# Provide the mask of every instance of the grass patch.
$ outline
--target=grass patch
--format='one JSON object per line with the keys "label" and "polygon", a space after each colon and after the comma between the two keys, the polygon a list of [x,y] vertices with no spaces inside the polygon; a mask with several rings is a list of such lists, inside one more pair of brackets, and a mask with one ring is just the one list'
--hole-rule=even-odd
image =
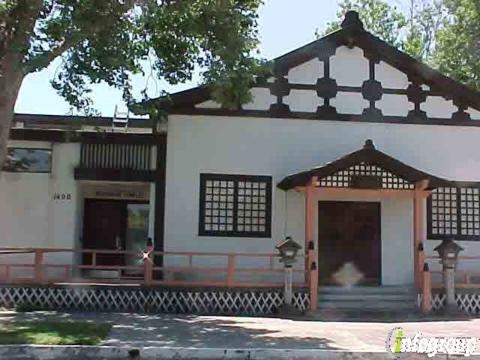
{"label": "grass patch", "polygon": [[0,344],[25,344],[48,345],[97,345],[107,336],[111,326],[107,324],[81,321],[27,321],[23,322],[15,322],[7,324],[0,329]]}

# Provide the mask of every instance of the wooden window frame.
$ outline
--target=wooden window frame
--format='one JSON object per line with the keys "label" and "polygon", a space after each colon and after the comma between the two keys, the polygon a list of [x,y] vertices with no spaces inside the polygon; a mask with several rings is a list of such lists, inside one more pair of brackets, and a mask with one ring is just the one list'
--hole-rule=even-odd
{"label": "wooden window frame", "polygon": [[[476,235],[462,234],[463,229],[462,226],[462,208],[462,189],[473,188],[471,187],[456,187],[456,214],[456,224],[457,234],[433,234],[433,223],[432,215],[433,211],[432,196],[427,197],[427,238],[433,240],[453,239],[463,241],[480,241],[480,235]],[[471,207],[468,206],[464,209],[468,209]],[[463,222],[469,222],[468,220]]]}
{"label": "wooden window frame", "polygon": [[[272,177],[260,175],[238,175],[230,174],[208,173],[200,173],[199,222],[199,228],[198,232],[199,236],[235,237],[244,237],[267,238],[271,238],[272,206]],[[206,181],[233,181],[234,185],[233,204],[233,230],[209,230],[205,229],[206,195]],[[262,182],[266,183],[265,205],[265,231],[238,231],[238,196],[239,198],[238,184],[243,181],[248,182]]]}

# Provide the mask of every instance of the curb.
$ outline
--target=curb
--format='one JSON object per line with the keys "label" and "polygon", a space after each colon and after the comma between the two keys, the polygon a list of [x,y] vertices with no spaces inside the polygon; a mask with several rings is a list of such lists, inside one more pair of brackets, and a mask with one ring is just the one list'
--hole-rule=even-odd
{"label": "curb", "polygon": [[[179,360],[183,359],[214,360],[315,360],[331,359],[337,360],[351,360],[370,359],[374,360],[387,359],[427,359],[427,355],[413,354],[403,354],[397,357],[385,352],[370,352],[339,350],[305,349],[233,349],[211,348],[186,348],[164,347],[151,347],[139,348],[108,346],[75,346],[5,345],[0,347],[0,359],[19,360],[29,359],[42,360],[86,360],[133,359],[137,360],[146,359]],[[437,355],[434,359],[452,359],[451,355]],[[480,355],[471,355],[469,359],[480,359]]]}

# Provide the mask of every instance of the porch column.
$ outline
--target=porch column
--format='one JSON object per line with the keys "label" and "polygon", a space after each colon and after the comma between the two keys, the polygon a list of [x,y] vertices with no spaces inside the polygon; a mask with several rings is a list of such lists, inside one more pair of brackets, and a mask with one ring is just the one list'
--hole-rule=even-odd
{"label": "porch column", "polygon": [[[315,189],[316,177],[313,177],[306,186],[305,191],[305,256],[306,254],[305,263],[305,268],[306,282],[309,288],[310,302],[310,310],[314,312],[317,308],[318,300],[318,270],[317,261],[318,257],[314,242],[314,229],[316,209],[315,208]],[[313,243],[313,248],[309,245]]]}
{"label": "porch column", "polygon": [[413,246],[414,252],[414,284],[417,289],[421,289],[422,283],[423,264],[419,264],[420,258],[420,245],[424,240],[424,216],[425,212],[424,205],[424,199],[428,196],[428,192],[424,190],[428,187],[428,180],[423,180],[415,183],[414,200],[414,242]]}
{"label": "porch column", "polygon": [[[305,188],[305,256],[306,254],[305,263],[305,273],[308,274],[308,278],[309,278],[311,266],[313,261],[313,257],[309,256],[308,257],[309,251],[308,252],[310,242],[314,242],[314,229],[315,203],[314,199],[315,187],[316,178],[312,178],[311,180]],[[314,256],[317,254],[316,249],[314,250]]]}

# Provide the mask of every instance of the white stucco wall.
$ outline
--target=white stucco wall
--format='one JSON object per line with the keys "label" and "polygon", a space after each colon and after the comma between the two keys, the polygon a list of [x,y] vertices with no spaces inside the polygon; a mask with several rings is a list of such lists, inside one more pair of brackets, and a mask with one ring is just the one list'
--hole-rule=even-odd
{"label": "white stucco wall", "polygon": [[[272,175],[274,185],[289,174],[304,170],[336,159],[361,147],[366,139],[373,139],[378,149],[408,164],[436,175],[451,179],[472,180],[480,179],[480,155],[477,151],[480,129],[473,128],[424,125],[386,124],[259,118],[192,116],[170,116],[167,157],[166,214],[165,242],[166,250],[238,252],[271,252],[278,241],[289,235],[304,243],[304,222],[303,196],[290,190],[286,196],[284,192],[273,187],[273,217],[271,238],[198,237],[199,201],[199,173],[221,173],[263,175]],[[412,227],[412,215],[411,200],[382,200],[382,229],[383,281],[387,284],[408,283],[412,276]],[[469,242],[468,248],[480,254],[480,244]]]}
{"label": "white stucco wall", "polygon": [[[27,141],[10,141],[9,146],[52,149],[52,173],[20,173],[0,172],[0,246],[60,248],[71,248],[75,247],[79,238],[80,208],[77,188],[73,175],[74,166],[78,163],[80,145],[72,143],[51,143]],[[72,253],[53,253],[45,256],[45,263],[70,263],[72,259]],[[4,255],[2,261],[14,262],[31,262],[32,255],[15,256]],[[70,199],[58,200],[54,199],[54,193],[65,194],[70,194]]]}

